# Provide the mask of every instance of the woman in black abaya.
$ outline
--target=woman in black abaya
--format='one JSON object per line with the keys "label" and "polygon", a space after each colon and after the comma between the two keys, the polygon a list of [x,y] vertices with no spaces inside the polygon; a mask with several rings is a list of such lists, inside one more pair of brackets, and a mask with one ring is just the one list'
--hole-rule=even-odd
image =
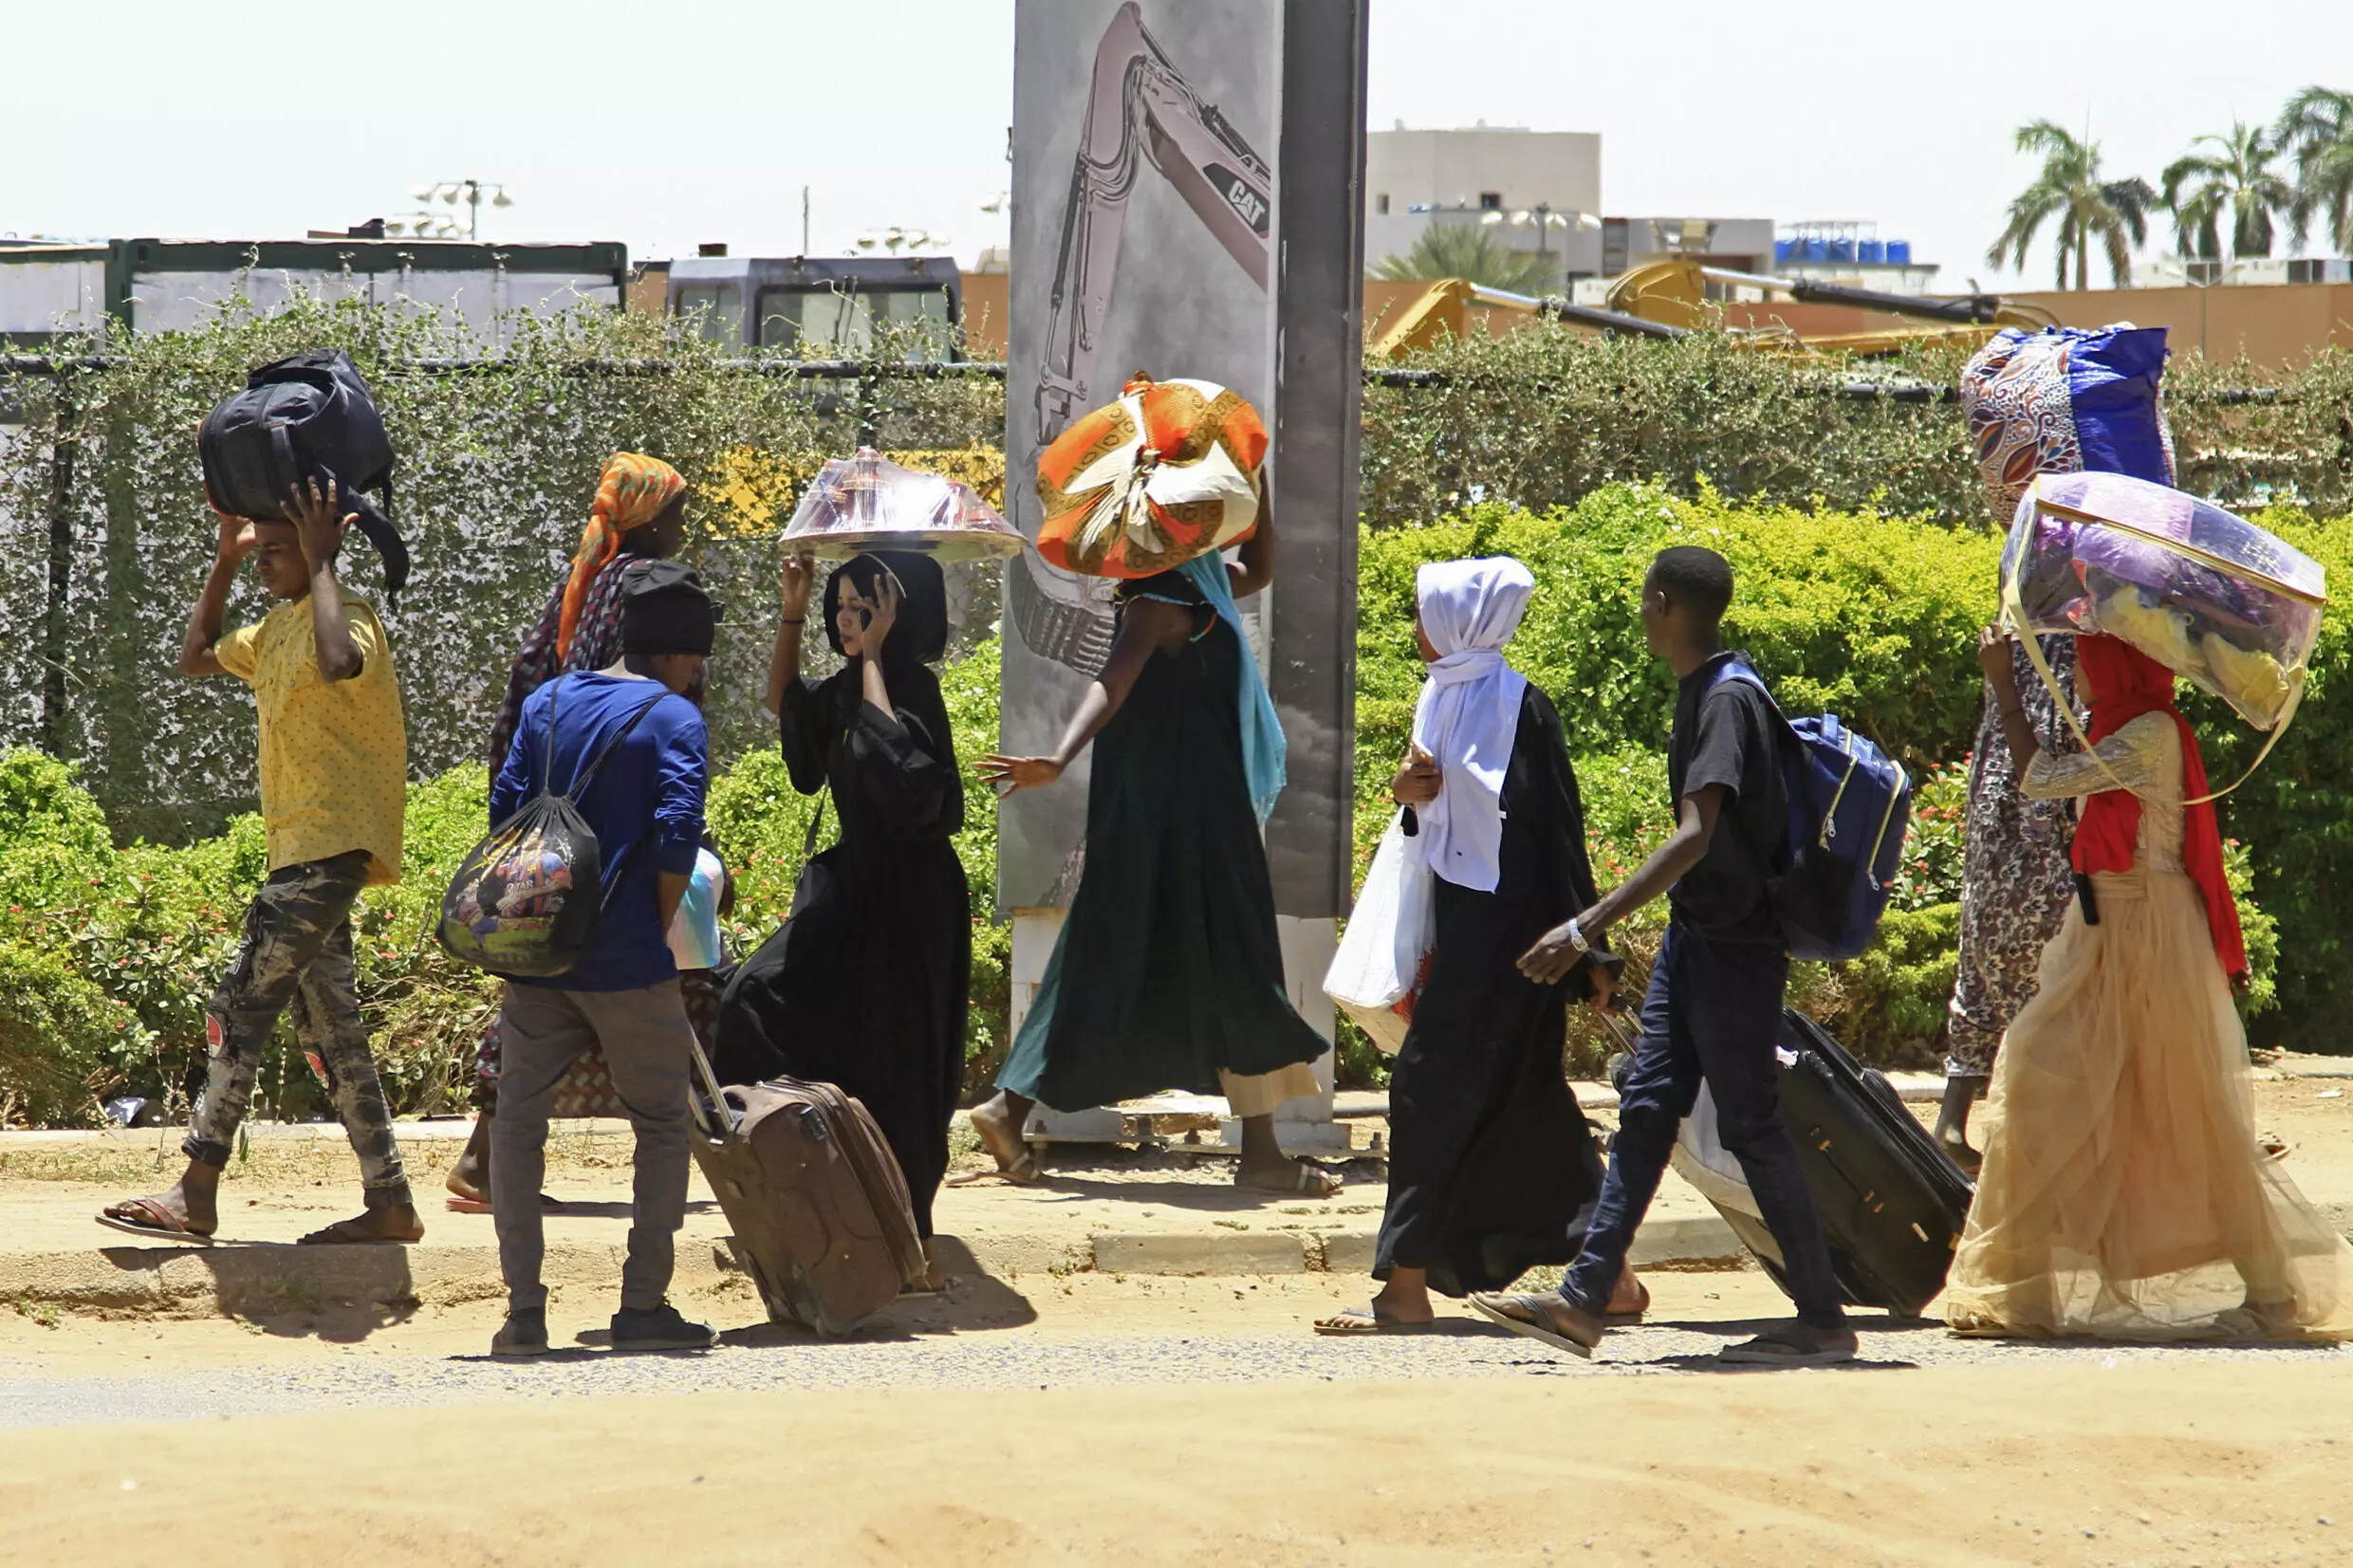
{"label": "woman in black abaya", "polygon": [[[1566,1005],[1591,989],[1582,970],[1561,986],[1537,985],[1519,973],[1514,961],[1540,934],[1594,901],[1579,794],[1558,714],[1543,692],[1509,667],[1498,650],[1517,628],[1534,580],[1518,561],[1495,558],[1425,564],[1417,574],[1417,636],[1431,676],[1417,711],[1413,748],[1392,789],[1411,813],[1412,851],[1432,874],[1436,939],[1390,1084],[1391,1152],[1388,1197],[1372,1275],[1384,1284],[1369,1304],[1318,1320],[1319,1334],[1351,1335],[1418,1329],[1433,1321],[1432,1289],[1452,1297],[1503,1286],[1530,1268],[1573,1260],[1603,1173],[1598,1151],[1563,1070]],[[1628,1272],[1612,1314],[1640,1316],[1647,1295]]]}
{"label": "woman in black abaya", "polygon": [[740,967],[721,1004],[715,1068],[724,1082],[750,1082],[778,1073],[832,1083],[862,1101],[877,1120],[904,1173],[928,1254],[934,1200],[948,1164],[948,1127],[962,1085],[971,944],[970,894],[951,837],[963,826],[963,790],[938,680],[930,665],[944,654],[948,619],[939,565],[927,556],[880,551],[858,557],[830,574],[822,601],[827,636],[846,664],[822,683],[801,675],[801,646],[815,568],[806,558],[789,558],[783,568],[783,620],[772,658],[768,707],[778,715],[782,750],[795,789],[810,795],[829,786],[840,823],[839,841],[805,867],[787,923]]}

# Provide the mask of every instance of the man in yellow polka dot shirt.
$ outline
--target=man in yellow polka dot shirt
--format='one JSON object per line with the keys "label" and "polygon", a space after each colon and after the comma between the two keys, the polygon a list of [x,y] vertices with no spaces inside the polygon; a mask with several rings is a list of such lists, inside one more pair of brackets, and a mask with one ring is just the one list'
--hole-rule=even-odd
{"label": "man in yellow polka dot shirt", "polygon": [[[391,646],[370,605],[343,592],[333,566],[348,525],[333,480],[295,489],[292,523],[222,518],[213,569],[193,612],[177,668],[186,675],[235,674],[252,686],[259,718],[259,776],[269,875],[248,912],[240,952],[208,1009],[209,1074],[183,1147],[190,1163],[171,1190],[111,1205],[98,1218],[118,1230],[207,1243],[218,1226],[217,1187],[277,1018],[290,1006],[299,1042],[330,1090],[361,1168],[364,1211],[301,1239],[309,1244],[417,1241],[422,1234],[356,998],[350,911],[361,888],[398,880],[406,767],[405,733]],[[248,558],[277,604],[264,620],[222,635],[226,602],[240,563]]]}

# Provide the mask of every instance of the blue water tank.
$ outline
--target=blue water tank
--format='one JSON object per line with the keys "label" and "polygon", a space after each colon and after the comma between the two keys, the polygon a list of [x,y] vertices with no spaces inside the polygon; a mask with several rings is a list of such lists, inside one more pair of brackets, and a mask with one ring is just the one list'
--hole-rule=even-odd
{"label": "blue water tank", "polygon": [[1798,247],[1798,242],[1792,239],[1777,238],[1774,242],[1774,259],[1777,264],[1786,264],[1794,259]]}
{"label": "blue water tank", "polygon": [[1912,247],[1908,240],[1890,240],[1885,243],[1885,259],[1890,266],[1910,267]]}
{"label": "blue water tank", "polygon": [[1887,259],[1887,244],[1877,238],[1867,238],[1860,241],[1858,247],[1858,261],[1867,265],[1883,265]]}
{"label": "blue water tank", "polygon": [[1856,242],[1849,237],[1836,237],[1828,242],[1828,259],[1834,263],[1853,263],[1856,259]]}
{"label": "blue water tank", "polygon": [[1826,261],[1829,257],[1828,241],[1817,236],[1805,239],[1801,243],[1801,261],[1819,263]]}

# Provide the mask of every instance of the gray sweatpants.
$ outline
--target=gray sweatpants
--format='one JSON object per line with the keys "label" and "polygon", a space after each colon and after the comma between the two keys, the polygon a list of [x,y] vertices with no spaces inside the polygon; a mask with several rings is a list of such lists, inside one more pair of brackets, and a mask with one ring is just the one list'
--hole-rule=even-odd
{"label": "gray sweatpants", "polygon": [[676,980],[643,988],[611,992],[569,991],[509,983],[501,1016],[503,1061],[492,1135],[491,1198],[502,1267],[512,1310],[542,1310],[547,1294],[540,1280],[545,1238],[541,1204],[549,1103],[567,1066],[592,1042],[602,1046],[616,1092],[627,1110],[636,1134],[633,1219],[622,1274],[621,1305],[642,1310],[659,1305],[672,1280],[676,1232],[681,1227],[688,1187],[691,1128],[687,1098],[693,1036]]}

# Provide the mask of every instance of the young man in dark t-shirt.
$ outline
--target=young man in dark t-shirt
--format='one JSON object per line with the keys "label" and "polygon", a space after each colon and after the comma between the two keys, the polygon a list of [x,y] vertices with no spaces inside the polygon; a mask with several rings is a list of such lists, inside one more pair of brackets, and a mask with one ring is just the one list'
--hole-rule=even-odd
{"label": "young man in dark t-shirt", "polygon": [[[1679,680],[1668,767],[1678,824],[1673,836],[1626,881],[1532,947],[1519,965],[1531,978],[1552,983],[1572,971],[1611,924],[1667,893],[1672,915],[1641,1009],[1642,1040],[1621,1089],[1620,1124],[1603,1187],[1581,1251],[1556,1293],[1475,1293],[1471,1304],[1507,1328],[1580,1356],[1589,1356],[1604,1331],[1604,1312],[1629,1248],[1703,1079],[1714,1094],[1722,1143],[1737,1159],[1782,1256],[1798,1317],[1720,1355],[1726,1362],[1806,1367],[1853,1359],[1856,1345],[1795,1145],[1779,1117],[1775,1054],[1788,972],[1784,937],[1767,895],[1769,868],[1788,860],[1782,720],[1759,686],[1729,675],[1719,622],[1733,591],[1730,564],[1713,551],[1683,545],[1660,553],[1644,581],[1641,613],[1651,653],[1667,660]],[[1596,970],[1597,1002],[1609,1005],[1613,986]]]}

